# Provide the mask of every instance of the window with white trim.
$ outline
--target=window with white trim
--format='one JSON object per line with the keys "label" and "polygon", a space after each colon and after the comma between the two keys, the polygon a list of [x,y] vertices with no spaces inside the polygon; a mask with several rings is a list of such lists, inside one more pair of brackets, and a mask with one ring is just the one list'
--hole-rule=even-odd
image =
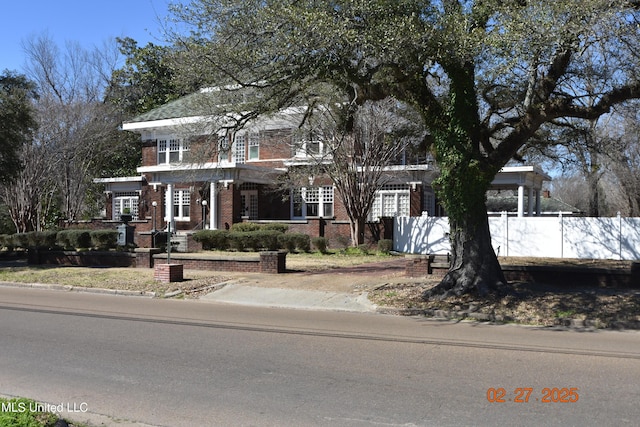
{"label": "window with white trim", "polygon": [[317,134],[310,132],[303,135],[295,135],[293,143],[295,157],[316,157],[324,154],[325,145]]}
{"label": "window with white trim", "polygon": [[369,219],[375,221],[382,217],[410,216],[410,189],[408,184],[390,184],[384,186],[377,192],[370,212]]}
{"label": "window with white trim", "polygon": [[157,144],[158,160],[158,164],[178,163],[186,160],[187,154],[189,151],[188,143],[183,140],[175,138],[159,138]]}
{"label": "window with white trim", "polygon": [[130,214],[134,220],[138,220],[139,197],[138,192],[116,192],[113,197],[112,203],[113,209],[113,220],[119,220],[122,214]]}
{"label": "window with white trim", "polygon": [[[175,189],[173,192],[173,214],[174,220],[181,221],[190,221],[190,203],[191,197],[190,190],[186,189]],[[167,191],[167,197],[170,195]],[[166,204],[169,206],[169,203]]]}
{"label": "window with white trim", "polygon": [[248,150],[248,160],[258,160],[259,158],[260,135],[257,133],[253,133],[249,135]]}
{"label": "window with white trim", "polygon": [[324,186],[322,187],[304,187],[293,190],[292,199],[292,218],[323,217],[333,217],[334,189],[332,186]]}
{"label": "window with white trim", "polygon": [[239,163],[241,164],[245,163],[245,157],[246,137],[243,133],[243,135],[236,135],[233,147],[232,161],[235,163]]}
{"label": "window with white trim", "polygon": [[218,142],[218,161],[222,163],[228,163],[230,147],[229,140],[228,136],[220,136]]}

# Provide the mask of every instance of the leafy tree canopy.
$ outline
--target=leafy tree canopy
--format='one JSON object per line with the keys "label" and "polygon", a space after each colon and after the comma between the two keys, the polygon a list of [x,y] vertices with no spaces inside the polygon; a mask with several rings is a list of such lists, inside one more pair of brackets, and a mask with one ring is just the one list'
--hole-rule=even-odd
{"label": "leafy tree canopy", "polygon": [[21,169],[20,152],[23,144],[29,140],[36,125],[33,114],[32,100],[36,97],[35,85],[24,76],[5,70],[0,77],[0,171],[0,183],[7,184]]}

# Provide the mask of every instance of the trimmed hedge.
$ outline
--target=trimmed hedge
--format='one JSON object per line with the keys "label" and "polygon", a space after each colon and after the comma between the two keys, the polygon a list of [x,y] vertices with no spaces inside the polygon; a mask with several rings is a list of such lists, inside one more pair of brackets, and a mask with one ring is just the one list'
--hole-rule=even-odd
{"label": "trimmed hedge", "polygon": [[305,252],[309,252],[311,247],[311,241],[309,236],[305,234],[301,233],[284,233],[279,236],[279,240],[281,247],[285,249],[290,252],[300,251]]}
{"label": "trimmed hedge", "polygon": [[328,243],[327,239],[324,237],[314,237],[311,241],[313,245],[319,252],[324,254],[327,253]]}
{"label": "trimmed hedge", "polygon": [[67,250],[82,249],[86,249],[91,247],[91,236],[89,230],[73,229],[63,230],[57,233],[57,242],[63,249]]}
{"label": "trimmed hedge", "polygon": [[193,239],[202,244],[203,249],[208,250],[226,250],[230,249],[238,251],[250,251],[286,249],[293,253],[295,250],[309,252],[311,246],[309,236],[301,233],[287,233],[288,227],[286,224],[273,223],[262,225],[254,223],[237,223],[232,226],[230,231],[226,230],[201,230],[193,234]]}
{"label": "trimmed hedge", "polygon": [[193,234],[193,240],[202,244],[203,249],[208,250],[227,250],[229,247],[229,231],[225,230],[200,230]]}
{"label": "trimmed hedge", "polygon": [[260,230],[262,227],[260,224],[248,222],[243,222],[241,223],[234,223],[231,227],[231,232],[248,232]]}
{"label": "trimmed hedge", "polygon": [[0,235],[0,247],[5,247],[12,251],[13,248],[24,249],[32,248],[45,249],[57,249],[61,248],[66,250],[85,249],[93,248],[101,250],[107,250],[117,247],[117,240],[118,232],[115,230],[90,230],[68,229],[59,231],[35,231],[10,235]]}
{"label": "trimmed hedge", "polygon": [[115,248],[117,246],[118,234],[118,230],[95,230],[90,232],[91,241],[93,246],[94,247],[100,250],[107,250],[111,248]]}

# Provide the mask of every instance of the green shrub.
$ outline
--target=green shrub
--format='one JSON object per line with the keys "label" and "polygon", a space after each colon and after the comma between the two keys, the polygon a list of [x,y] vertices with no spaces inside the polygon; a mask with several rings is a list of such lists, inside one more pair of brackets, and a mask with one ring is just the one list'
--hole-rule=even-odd
{"label": "green shrub", "polygon": [[25,233],[23,233],[29,247],[44,249],[50,249],[56,247],[57,231],[34,231]]}
{"label": "green shrub", "polygon": [[26,249],[29,247],[29,237],[27,233],[14,233],[16,234],[11,235],[11,241],[13,245],[15,248]]}
{"label": "green shrub", "polygon": [[341,251],[342,254],[347,255],[357,255],[355,256],[364,255],[369,255],[369,250],[367,246],[365,245],[359,245],[358,247],[354,247],[352,246],[345,248]]}
{"label": "green shrub", "polygon": [[58,231],[57,238],[57,243],[65,249],[70,250],[85,248],[91,247],[91,236],[89,230],[73,229]]}
{"label": "green shrub", "polygon": [[229,231],[225,230],[202,230],[195,233],[194,232],[193,239],[197,242],[202,244],[203,249],[208,250],[227,250],[229,247]]}
{"label": "green shrub", "polygon": [[280,247],[288,251],[289,252],[295,252],[296,246],[296,240],[294,234],[295,233],[283,233],[285,234],[280,234],[278,237],[278,242]]}
{"label": "green shrub", "polygon": [[311,245],[310,237],[308,235],[301,233],[285,233],[278,236],[279,242],[281,247],[285,249],[289,252],[300,251],[309,252]]}
{"label": "green shrub", "polygon": [[12,251],[14,246],[12,240],[12,236],[7,234],[0,234],[0,248],[5,248],[9,251]]}
{"label": "green shrub", "polygon": [[90,235],[92,246],[98,249],[102,250],[106,250],[117,247],[118,234],[118,230],[95,230],[90,232]]}
{"label": "green shrub", "polygon": [[258,249],[275,250],[279,249],[279,244],[278,237],[284,234],[280,231],[274,230],[270,230],[263,229],[251,233],[255,235],[256,243],[258,245]]}
{"label": "green shrub", "polygon": [[328,242],[326,238],[324,237],[314,237],[311,241],[313,245],[319,252],[324,254],[327,253]]}
{"label": "green shrub", "polygon": [[239,251],[244,251],[255,246],[252,240],[251,232],[232,231],[229,234],[229,244],[230,248]]}
{"label": "green shrub", "polygon": [[261,225],[256,223],[247,222],[244,222],[240,223],[236,223],[231,226],[231,231],[234,232],[247,232],[256,231],[260,229],[261,229]]}
{"label": "green shrub", "polygon": [[289,227],[287,224],[279,223],[267,223],[262,225],[261,229],[264,230],[274,230],[283,233],[287,232]]}
{"label": "green shrub", "polygon": [[311,243],[310,238],[308,235],[301,233],[293,233],[296,237],[296,248],[300,251],[306,252],[310,252],[311,248]]}
{"label": "green shrub", "polygon": [[393,249],[393,240],[389,239],[383,239],[379,240],[377,245],[378,249],[379,252],[383,254],[389,254]]}

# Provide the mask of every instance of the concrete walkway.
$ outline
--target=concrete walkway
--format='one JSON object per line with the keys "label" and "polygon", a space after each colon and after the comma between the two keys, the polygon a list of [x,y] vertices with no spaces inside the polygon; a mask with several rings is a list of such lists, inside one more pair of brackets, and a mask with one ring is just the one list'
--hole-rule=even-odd
{"label": "concrete walkway", "polygon": [[368,300],[368,292],[384,284],[396,281],[412,281],[404,276],[405,259],[398,258],[368,264],[324,270],[299,272],[294,271],[280,274],[225,273],[233,277],[216,290],[206,295],[201,296],[200,300],[205,301],[256,306],[303,309],[363,312],[375,312],[377,307]]}
{"label": "concrete walkway", "polygon": [[376,310],[376,306],[369,301],[366,292],[359,294],[353,294],[338,292],[306,290],[248,286],[233,284],[227,284],[218,290],[201,297],[200,301],[207,301],[255,306],[303,309],[361,312],[372,312]]}

